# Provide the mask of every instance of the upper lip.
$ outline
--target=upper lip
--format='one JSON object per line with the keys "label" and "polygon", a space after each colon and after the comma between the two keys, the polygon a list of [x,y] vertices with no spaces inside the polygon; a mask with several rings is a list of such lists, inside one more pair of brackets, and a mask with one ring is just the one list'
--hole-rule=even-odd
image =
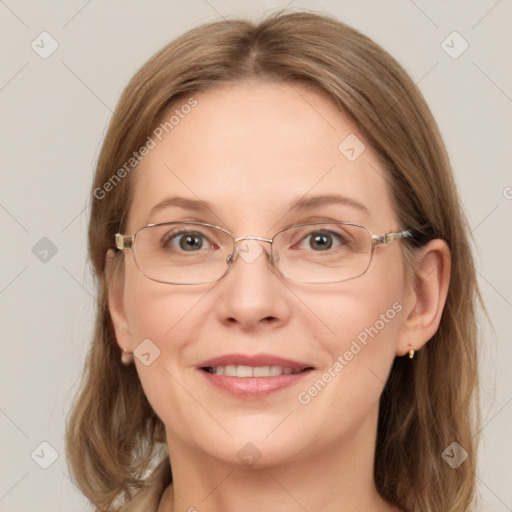
{"label": "upper lip", "polygon": [[278,366],[286,368],[290,368],[296,370],[303,370],[307,368],[313,368],[312,365],[289,359],[267,354],[257,354],[253,355],[241,354],[229,354],[208,359],[202,362],[197,365],[198,368],[216,367],[232,365],[241,366],[261,367],[268,366]]}

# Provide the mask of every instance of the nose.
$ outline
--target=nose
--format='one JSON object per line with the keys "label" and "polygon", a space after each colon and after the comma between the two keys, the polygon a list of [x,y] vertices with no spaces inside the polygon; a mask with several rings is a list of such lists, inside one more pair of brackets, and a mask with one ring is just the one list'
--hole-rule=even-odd
{"label": "nose", "polygon": [[291,303],[288,296],[289,292],[283,278],[271,262],[269,257],[270,245],[263,240],[241,239],[237,243],[237,247],[231,269],[228,273],[217,285],[218,299],[216,309],[219,320],[224,324],[232,327],[236,326],[243,331],[269,329],[284,325],[289,321]]}

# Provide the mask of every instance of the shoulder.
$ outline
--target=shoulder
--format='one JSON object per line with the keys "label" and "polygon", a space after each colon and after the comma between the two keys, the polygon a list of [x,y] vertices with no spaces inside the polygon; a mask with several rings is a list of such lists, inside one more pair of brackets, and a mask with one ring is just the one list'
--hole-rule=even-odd
{"label": "shoulder", "polygon": [[157,512],[158,506],[164,492],[171,481],[171,471],[168,457],[159,463],[149,477],[144,482],[144,487],[127,503],[122,506],[119,512]]}

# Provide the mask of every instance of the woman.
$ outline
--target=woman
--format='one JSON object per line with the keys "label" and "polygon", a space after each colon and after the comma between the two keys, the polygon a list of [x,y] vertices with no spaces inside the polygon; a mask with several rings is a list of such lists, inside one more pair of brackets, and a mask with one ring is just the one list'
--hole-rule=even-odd
{"label": "woman", "polygon": [[98,307],[96,329],[81,390],[69,420],[67,446],[69,463],[79,487],[99,510],[149,511],[297,511],[468,511],[472,506],[475,489],[476,432],[478,422],[475,305],[478,293],[467,231],[446,153],[436,125],[418,89],[394,59],[366,37],[335,19],[304,12],[274,15],[257,24],[239,19],[200,26],[172,42],[145,64],[127,86],[116,108],[100,155],[93,186],[88,248],[98,281]]}

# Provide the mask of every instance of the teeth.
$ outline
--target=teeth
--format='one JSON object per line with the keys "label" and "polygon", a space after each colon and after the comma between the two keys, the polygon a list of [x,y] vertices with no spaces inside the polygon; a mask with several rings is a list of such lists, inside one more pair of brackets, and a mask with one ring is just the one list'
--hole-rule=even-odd
{"label": "teeth", "polygon": [[274,366],[270,366],[270,376],[278,376],[282,374],[283,373],[283,369],[282,367]]}
{"label": "teeth", "polygon": [[[231,376],[236,376],[237,374],[237,367],[234,365],[229,365],[225,367],[224,368],[224,375]],[[214,368],[214,373],[217,373],[217,369],[218,368]],[[217,367],[220,368],[222,369],[222,367]]]}
{"label": "teeth", "polygon": [[252,377],[253,375],[253,368],[249,366],[237,366],[236,369],[236,376],[239,377]]}
{"label": "teeth", "polygon": [[256,377],[266,377],[270,375],[270,366],[265,366],[261,367],[254,367],[253,370],[253,376]]}
{"label": "teeth", "polygon": [[208,368],[209,372],[216,375],[223,375],[235,377],[266,377],[295,374],[300,373],[300,370],[278,366],[270,366],[254,367],[243,365],[228,365],[224,367],[221,366]]}

